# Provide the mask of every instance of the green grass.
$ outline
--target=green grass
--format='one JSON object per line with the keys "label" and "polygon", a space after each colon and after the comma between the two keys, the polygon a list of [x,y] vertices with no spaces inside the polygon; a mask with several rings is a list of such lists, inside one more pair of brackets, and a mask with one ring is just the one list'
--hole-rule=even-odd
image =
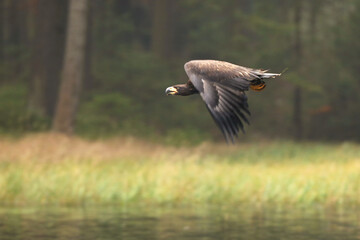
{"label": "green grass", "polygon": [[89,141],[56,135],[48,134],[44,135],[34,135],[15,140],[4,139],[0,141],[0,204],[4,206],[27,206],[50,205],[64,206],[128,204],[229,204],[280,204],[288,206],[318,204],[325,206],[360,205],[360,145],[348,143],[336,144],[303,143],[299,144],[282,142],[268,143],[246,143],[233,146],[206,144],[195,147],[166,147],[129,138],[98,141]]}

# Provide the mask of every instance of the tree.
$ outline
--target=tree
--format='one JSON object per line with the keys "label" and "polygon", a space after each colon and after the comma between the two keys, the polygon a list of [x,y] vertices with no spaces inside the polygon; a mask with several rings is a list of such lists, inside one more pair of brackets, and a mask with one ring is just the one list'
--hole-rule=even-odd
{"label": "tree", "polygon": [[36,14],[35,18],[36,26],[33,44],[32,60],[32,78],[29,97],[29,110],[43,116],[53,117],[59,88],[61,70],[64,57],[65,36],[68,1],[60,0],[49,1],[47,0],[40,0],[36,2]]}
{"label": "tree", "polygon": [[17,79],[20,73],[22,73],[24,69],[24,62],[22,57],[18,57],[26,51],[23,51],[28,43],[28,31],[26,22],[28,10],[25,1],[18,0],[14,0],[5,2],[6,6],[5,12],[6,10],[6,43],[7,47],[10,51],[7,52],[6,60],[11,70],[11,79]]}
{"label": "tree", "polygon": [[7,19],[8,23],[12,23],[8,25],[8,42],[12,45],[18,46],[19,45],[21,41],[20,32],[21,24],[19,15],[21,15],[19,6],[21,1],[17,0],[13,0],[8,3],[8,10]]}
{"label": "tree", "polygon": [[84,89],[91,89],[93,85],[93,79],[91,71],[92,67],[92,59],[91,61],[93,49],[92,51],[93,39],[93,6],[92,2],[90,2],[88,8],[86,28],[87,28],[86,34],[85,53],[84,72],[83,77],[83,81],[85,86]]}
{"label": "tree", "polygon": [[70,0],[68,23],[65,52],[63,74],[62,76],[58,102],[53,123],[53,130],[69,134],[73,133],[74,129],[74,124],[77,107],[79,100],[81,85],[83,79],[85,58],[86,40],[88,5],[88,0]]}
{"label": "tree", "polygon": [[5,2],[4,0],[0,0],[0,63],[2,62],[4,55],[4,47],[5,31],[5,27],[4,18],[5,8],[4,4]]}
{"label": "tree", "polygon": [[[294,17],[295,33],[295,41],[294,45],[295,61],[298,73],[301,72],[302,65],[303,49],[301,35],[301,31],[302,9],[302,0],[296,0],[294,4],[294,9],[295,13]],[[295,86],[293,104],[294,104],[293,109],[294,132],[295,139],[300,140],[303,134],[302,105],[302,90],[300,86]]]}
{"label": "tree", "polygon": [[153,20],[152,27],[152,49],[154,53],[161,57],[169,57],[171,54],[171,40],[172,36],[171,27],[171,19],[172,1],[164,0],[156,0],[154,6]]}

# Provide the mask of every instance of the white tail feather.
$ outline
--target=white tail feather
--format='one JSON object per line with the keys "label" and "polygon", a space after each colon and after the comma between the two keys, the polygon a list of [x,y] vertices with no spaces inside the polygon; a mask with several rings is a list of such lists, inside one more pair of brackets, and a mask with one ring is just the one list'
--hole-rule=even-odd
{"label": "white tail feather", "polygon": [[275,78],[277,76],[281,76],[281,73],[264,73],[260,76],[263,78]]}

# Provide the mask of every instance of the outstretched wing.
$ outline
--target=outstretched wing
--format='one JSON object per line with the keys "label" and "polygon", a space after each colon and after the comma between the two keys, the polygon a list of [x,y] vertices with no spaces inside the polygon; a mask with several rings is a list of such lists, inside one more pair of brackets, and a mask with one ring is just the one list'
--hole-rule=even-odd
{"label": "outstretched wing", "polygon": [[243,121],[249,124],[246,114],[251,115],[248,109],[247,98],[244,92],[239,90],[235,90],[224,85],[214,82],[210,82],[205,79],[202,79],[203,86],[203,90],[200,94],[202,98],[205,102],[208,110],[219,127],[224,135],[227,141],[231,140],[233,143],[236,136],[237,138],[240,128],[244,133],[244,128]]}
{"label": "outstretched wing", "polygon": [[237,137],[240,129],[244,132],[244,126],[243,122],[249,123],[246,115],[251,115],[248,109],[247,98],[244,91],[248,90],[250,83],[248,80],[237,71],[223,71],[214,69],[207,69],[207,71],[197,72],[188,66],[185,66],[185,70],[191,82],[199,92],[206,105],[208,110],[224,135],[227,141],[234,141],[234,138]]}

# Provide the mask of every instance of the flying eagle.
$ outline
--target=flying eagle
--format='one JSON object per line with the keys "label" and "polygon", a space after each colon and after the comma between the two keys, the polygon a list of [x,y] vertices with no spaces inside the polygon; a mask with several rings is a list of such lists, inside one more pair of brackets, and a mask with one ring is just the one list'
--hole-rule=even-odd
{"label": "flying eagle", "polygon": [[189,78],[188,83],[175,85],[167,88],[164,92],[168,95],[175,95],[186,96],[199,93],[205,103],[208,110],[222,132],[226,140],[234,142],[234,137],[237,137],[240,128],[244,133],[244,127],[243,122],[249,123],[246,115],[250,116],[250,113],[245,92],[250,88],[256,91],[260,91],[264,89],[266,85],[263,79],[273,78],[282,74],[269,73],[265,70],[255,69],[240,66],[223,61],[211,60],[193,60],[185,63],[184,67],[185,71]]}

